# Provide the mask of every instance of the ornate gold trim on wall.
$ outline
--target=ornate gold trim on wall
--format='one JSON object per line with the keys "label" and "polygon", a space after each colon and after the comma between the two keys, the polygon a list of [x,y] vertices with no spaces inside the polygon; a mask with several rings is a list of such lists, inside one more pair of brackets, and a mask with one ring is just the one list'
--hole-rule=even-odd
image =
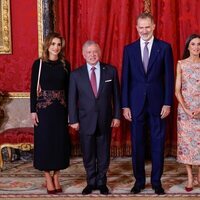
{"label": "ornate gold trim on wall", "polygon": [[10,54],[12,53],[11,46],[11,34],[10,17],[10,0],[0,0],[0,28],[0,54]]}
{"label": "ornate gold trim on wall", "polygon": [[42,52],[43,36],[43,5],[42,7],[43,3],[43,0],[37,0],[37,4],[38,16],[38,53],[39,57],[41,56]]}
{"label": "ornate gold trim on wall", "polygon": [[144,0],[144,12],[149,13],[151,13],[151,0]]}
{"label": "ornate gold trim on wall", "polygon": [[28,92],[9,92],[8,95],[8,97],[12,99],[18,98],[22,99],[20,98],[30,98],[30,93]]}

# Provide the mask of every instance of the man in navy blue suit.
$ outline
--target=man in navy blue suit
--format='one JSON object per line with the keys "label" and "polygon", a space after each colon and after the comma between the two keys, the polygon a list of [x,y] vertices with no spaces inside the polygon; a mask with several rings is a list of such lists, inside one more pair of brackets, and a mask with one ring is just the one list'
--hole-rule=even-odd
{"label": "man in navy blue suit", "polygon": [[124,47],[122,78],[122,102],[123,114],[126,119],[131,122],[132,161],[133,171],[135,178],[135,183],[130,192],[134,194],[140,193],[143,188],[144,190],[146,181],[145,172],[145,128],[147,124],[151,132],[150,134],[152,166],[151,179],[152,188],[154,189],[156,194],[160,195],[165,194],[161,181],[161,177],[163,172],[164,158],[165,130],[165,118],[169,115],[173,99],[174,76],[173,69],[173,58],[171,46],[167,43],[154,37],[153,33],[155,28],[154,20],[152,15],[148,13],[143,13],[138,16],[136,26],[140,39]]}
{"label": "man in navy blue suit", "polygon": [[120,124],[120,100],[119,83],[117,71],[113,66],[100,62],[101,52],[99,45],[93,41],[88,41],[83,45],[82,54],[87,63],[74,70],[70,75],[69,100],[69,122],[72,128],[79,130],[81,147],[83,156],[83,161],[86,172],[87,182],[87,186],[83,189],[82,194],[85,195],[92,193],[92,190],[99,189],[101,194],[106,195],[110,192],[107,187],[107,178],[106,174],[108,170],[110,158],[110,153],[111,131],[112,127],[118,127]]}

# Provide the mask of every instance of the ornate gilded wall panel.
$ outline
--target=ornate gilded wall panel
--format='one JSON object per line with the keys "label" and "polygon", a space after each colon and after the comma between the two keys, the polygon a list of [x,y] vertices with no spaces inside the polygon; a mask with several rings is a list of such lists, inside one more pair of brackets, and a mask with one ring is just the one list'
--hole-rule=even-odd
{"label": "ornate gilded wall panel", "polygon": [[0,54],[8,54],[12,53],[11,46],[11,34],[10,17],[10,0],[0,0]]}

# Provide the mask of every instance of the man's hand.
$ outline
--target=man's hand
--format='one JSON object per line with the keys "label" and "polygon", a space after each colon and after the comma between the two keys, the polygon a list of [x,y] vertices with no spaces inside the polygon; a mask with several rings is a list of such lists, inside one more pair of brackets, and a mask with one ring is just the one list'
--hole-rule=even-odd
{"label": "man's hand", "polygon": [[170,111],[171,107],[167,105],[164,105],[162,108],[160,115],[161,115],[161,119],[163,119],[167,117],[170,113]]}
{"label": "man's hand", "polygon": [[79,131],[79,123],[73,123],[75,124],[70,124],[70,128],[71,127],[77,131]]}
{"label": "man's hand", "polygon": [[37,113],[33,112],[35,113],[31,113],[31,116],[34,126],[38,126],[38,124],[39,122]]}
{"label": "man's hand", "polygon": [[113,119],[111,123],[111,127],[119,127],[120,125],[120,120],[118,119]]}
{"label": "man's hand", "polygon": [[123,116],[124,116],[126,120],[131,121],[132,121],[132,117],[130,108],[123,108]]}

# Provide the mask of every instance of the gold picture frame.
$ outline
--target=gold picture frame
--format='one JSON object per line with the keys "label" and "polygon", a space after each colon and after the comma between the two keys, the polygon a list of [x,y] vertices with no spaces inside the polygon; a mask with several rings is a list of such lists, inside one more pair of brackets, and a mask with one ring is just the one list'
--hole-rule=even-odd
{"label": "gold picture frame", "polygon": [[10,16],[10,0],[0,0],[0,54],[10,54],[12,53],[11,38],[11,33]]}
{"label": "gold picture frame", "polygon": [[43,37],[43,0],[37,0],[37,9],[38,17],[37,15],[38,19],[38,53],[39,57],[40,57],[42,53]]}

